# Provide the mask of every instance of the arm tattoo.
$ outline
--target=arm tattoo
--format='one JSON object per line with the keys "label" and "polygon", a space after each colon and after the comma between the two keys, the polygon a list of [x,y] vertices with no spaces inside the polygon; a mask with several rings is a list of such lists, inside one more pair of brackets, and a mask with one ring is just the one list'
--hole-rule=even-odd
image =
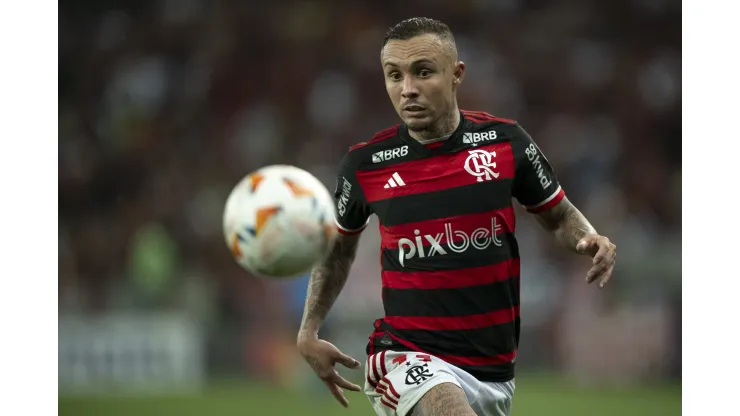
{"label": "arm tattoo", "polygon": [[443,383],[434,387],[426,393],[414,407],[408,416],[475,416],[476,414],[470,406],[463,390],[454,384],[450,383]]}
{"label": "arm tattoo", "polygon": [[580,211],[566,198],[565,198],[554,207],[542,213],[536,215],[539,222],[549,231],[553,232],[559,242],[565,247],[576,252],[576,246],[581,239],[589,234],[597,234],[594,228]]}
{"label": "arm tattoo", "polygon": [[334,247],[326,259],[312,271],[309,282],[307,296],[300,333],[309,335],[317,333],[320,327],[344,286],[356,254],[360,235],[346,236],[340,234],[337,238]]}

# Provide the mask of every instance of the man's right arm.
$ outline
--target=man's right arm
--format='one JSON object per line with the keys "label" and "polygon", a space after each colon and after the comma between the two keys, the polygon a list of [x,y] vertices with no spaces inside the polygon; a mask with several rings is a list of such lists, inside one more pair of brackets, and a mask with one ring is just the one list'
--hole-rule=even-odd
{"label": "man's right arm", "polygon": [[356,255],[360,234],[348,235],[339,233],[333,248],[328,256],[323,262],[313,269],[309,280],[307,297],[298,338],[317,338],[319,330],[327,315],[345,284],[352,264]]}
{"label": "man's right arm", "polygon": [[318,333],[329,311],[336,301],[346,282],[356,254],[361,233],[367,225],[371,212],[355,174],[355,166],[349,153],[342,162],[337,179],[337,184],[334,194],[337,205],[335,220],[339,234],[330,253],[325,260],[315,267],[311,274],[302,322],[298,335],[297,346],[300,353],[341,404],[347,407],[348,403],[342,389],[360,391],[360,387],[341,377],[335,369],[335,364],[339,363],[349,368],[358,369],[361,363],[342,352],[332,344],[318,338]]}
{"label": "man's right arm", "polygon": [[350,151],[342,160],[336,180],[336,186],[333,194],[336,204],[335,221],[338,233],[334,246],[327,258],[312,271],[310,278],[304,313],[299,333],[299,339],[307,337],[316,337],[323,322],[345,284],[352,264],[356,255],[359,240],[361,233],[367,225],[371,212],[356,176],[356,162],[354,156]]}
{"label": "man's right arm", "polygon": [[306,361],[335,397],[345,408],[350,404],[342,390],[361,391],[360,386],[350,382],[339,375],[335,368],[335,363],[340,363],[346,367],[353,369],[360,368],[360,362],[343,353],[334,345],[318,338],[318,331],[346,282],[349,271],[357,250],[359,235],[345,236],[340,234],[336,241],[333,249],[327,259],[314,269],[311,275],[303,318],[297,341],[297,348]]}

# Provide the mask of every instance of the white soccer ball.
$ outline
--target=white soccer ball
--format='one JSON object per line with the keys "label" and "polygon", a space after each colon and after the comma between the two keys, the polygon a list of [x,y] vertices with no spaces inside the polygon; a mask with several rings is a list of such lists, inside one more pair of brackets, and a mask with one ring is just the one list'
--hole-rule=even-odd
{"label": "white soccer ball", "polygon": [[335,206],[331,194],[319,180],[305,170],[290,165],[272,165],[260,169],[247,176],[236,185],[226,202],[223,218],[223,230],[227,245],[237,262],[244,268],[257,275],[276,278],[293,277],[309,272],[312,267],[326,257],[336,238],[336,227],[334,223]]}

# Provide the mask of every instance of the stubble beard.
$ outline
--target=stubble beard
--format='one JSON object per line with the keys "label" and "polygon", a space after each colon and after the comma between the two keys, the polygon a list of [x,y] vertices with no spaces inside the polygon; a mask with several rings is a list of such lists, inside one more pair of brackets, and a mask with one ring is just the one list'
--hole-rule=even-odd
{"label": "stubble beard", "polygon": [[457,128],[459,121],[459,113],[454,106],[454,110],[434,121],[421,125],[415,126],[407,124],[410,135],[415,139],[421,141],[425,141],[434,139],[449,135]]}

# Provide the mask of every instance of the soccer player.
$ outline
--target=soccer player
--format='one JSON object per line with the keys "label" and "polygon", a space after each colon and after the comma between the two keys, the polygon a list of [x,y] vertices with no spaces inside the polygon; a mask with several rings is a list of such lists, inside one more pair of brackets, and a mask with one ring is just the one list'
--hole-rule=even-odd
{"label": "soccer player", "polygon": [[381,237],[382,294],[385,316],[375,321],[367,348],[364,391],[378,415],[473,416],[509,415],[514,391],[514,369],[520,329],[519,292],[520,266],[512,198],[525,207],[564,247],[593,259],[585,281],[606,284],[614,268],[616,249],[607,237],[599,235],[584,216],[569,202],[545,156],[519,123],[478,111],[459,111],[455,94],[465,74],[465,64],[459,61],[453,36],[445,24],[428,18],[412,18],[399,23],[389,30],[380,54],[387,92],[403,124],[377,132],[369,141],[351,147],[340,165],[336,190],[338,239],[329,257],[312,272],[302,324],[296,341],[299,351],[341,404],[348,406],[343,390],[360,391],[360,387],[340,377],[333,366],[337,363],[356,369],[362,365],[317,336],[319,329],[345,283],[356,252],[359,236],[373,214],[378,217]]}

